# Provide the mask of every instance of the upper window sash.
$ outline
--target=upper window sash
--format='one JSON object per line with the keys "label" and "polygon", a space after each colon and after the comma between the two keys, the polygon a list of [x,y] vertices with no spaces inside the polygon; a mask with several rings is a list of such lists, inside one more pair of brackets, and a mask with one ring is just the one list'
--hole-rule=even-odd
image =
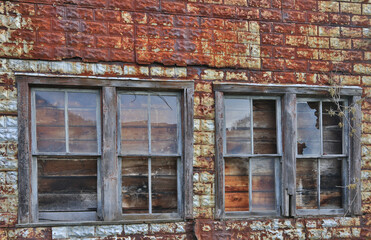
{"label": "upper window sash", "polygon": [[[281,131],[281,104],[280,97],[256,96],[247,96],[225,95],[223,99],[224,113],[225,118],[223,122],[223,153],[224,157],[236,157],[240,156],[242,157],[265,156],[282,156],[282,148],[281,144],[282,140]],[[275,130],[276,138],[276,149],[275,153],[270,153],[256,152],[257,148],[254,140],[254,136],[255,128],[258,131],[259,126],[255,126],[260,122],[254,120],[254,113],[259,112],[254,110],[254,103],[262,103],[266,100],[271,100],[275,102],[274,107],[274,112],[275,114],[274,119],[276,131]],[[244,131],[248,131],[249,136],[245,136],[249,142],[246,151],[238,153],[229,152],[227,131],[228,127],[233,128],[229,119],[233,117],[233,112],[237,113],[239,118],[243,113],[247,116],[243,119],[235,119],[241,121],[247,121]],[[229,104],[226,102],[230,102]],[[238,109],[234,108],[237,107]]]}
{"label": "upper window sash", "polygon": [[[101,154],[101,125],[100,92],[97,90],[58,88],[31,88],[31,113],[32,135],[32,151],[33,155],[91,155],[95,156]],[[60,142],[60,149],[53,148],[49,151],[45,148],[40,147],[38,140],[49,133],[38,132],[40,128],[47,128],[49,125],[50,134],[61,139],[44,139],[44,142],[49,141],[57,143]],[[59,115],[63,116],[63,122],[58,122],[55,118],[55,125],[43,122],[42,118],[48,118],[46,117],[55,117],[61,119]],[[88,142],[95,141],[95,143],[85,146],[79,146],[79,142]],[[80,137],[89,136],[93,139],[77,139]],[[91,147],[91,151],[84,151],[87,147]],[[45,103],[43,107],[40,103],[43,99]],[[84,124],[92,121],[92,126]],[[84,104],[91,104],[87,108]],[[45,116],[41,113],[45,111]],[[81,125],[76,125],[78,121]],[[75,144],[71,143],[74,139]],[[61,131],[58,133],[58,127]],[[42,124],[38,124],[41,120]],[[61,134],[65,136],[57,136]],[[42,115],[39,118],[38,114]],[[39,103],[37,101],[38,97]],[[49,101],[54,101],[53,103]]]}
{"label": "upper window sash", "polygon": [[[117,95],[118,99],[118,156],[181,156],[182,149],[181,118],[181,94],[178,92],[159,92],[127,91],[119,91]],[[131,148],[129,143],[133,141],[140,145],[140,149]],[[138,128],[137,136],[132,137],[129,131],[135,128]],[[171,129],[169,131],[161,133],[161,128],[166,127]],[[155,139],[161,136],[170,139]]]}

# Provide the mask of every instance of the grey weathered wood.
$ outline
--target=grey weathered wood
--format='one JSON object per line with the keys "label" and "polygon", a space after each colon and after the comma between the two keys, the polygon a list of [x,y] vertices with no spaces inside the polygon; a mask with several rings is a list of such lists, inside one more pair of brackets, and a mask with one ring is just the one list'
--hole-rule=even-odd
{"label": "grey weathered wood", "polygon": [[44,222],[51,221],[71,221],[71,219],[74,221],[92,221],[97,220],[97,216],[95,211],[90,211],[92,212],[40,212],[39,215],[39,221],[41,222],[46,221]]}
{"label": "grey weathered wood", "polygon": [[105,78],[92,78],[73,76],[68,77],[43,76],[34,76],[18,74],[17,77],[17,81],[23,81],[32,82],[32,84],[36,86],[41,85],[46,85],[54,84],[52,85],[75,86],[90,86],[95,88],[100,87],[116,87],[137,90],[150,89],[155,91],[158,89],[162,91],[167,89],[172,90],[180,89],[193,88],[195,82],[182,80],[178,81],[174,80],[173,81],[165,80],[164,81],[158,80],[129,80],[131,79],[118,80],[115,78],[110,79],[109,77]]}
{"label": "grey weathered wood", "polygon": [[[236,83],[230,84],[232,83],[214,83],[214,91],[220,91],[232,93],[244,93],[255,94],[282,95],[288,93],[307,95],[326,95],[330,96],[329,94],[330,86],[299,85],[264,85],[256,84]],[[362,93],[362,88],[358,87],[343,87],[339,89],[341,96],[353,96],[355,95],[360,96]]]}
{"label": "grey weathered wood", "polygon": [[349,162],[350,178],[350,184],[356,184],[356,188],[350,188],[349,195],[349,202],[352,215],[361,215],[361,115],[362,117],[361,109],[361,105],[357,102],[362,98],[359,96],[353,96],[351,100],[351,104],[354,104],[356,111],[350,114],[351,126],[355,131],[350,138],[350,153],[349,157],[350,163]]}
{"label": "grey weathered wood", "polygon": [[18,179],[19,198],[18,209],[18,223],[27,223],[31,222],[32,217],[31,208],[31,169],[32,165],[31,162],[32,160],[30,152],[30,133],[29,128],[30,124],[29,119],[30,119],[29,110],[29,88],[27,82],[17,82],[18,98],[18,157],[19,161],[18,166],[18,176],[23,176]]}
{"label": "grey weathered wood", "polygon": [[215,218],[220,219],[224,217],[225,212],[224,201],[224,170],[223,147],[223,132],[224,114],[223,93],[219,91],[215,91],[215,127],[216,133],[215,137],[216,157],[215,163],[216,183],[215,190],[216,188],[216,197]]}
{"label": "grey weathered wood", "polygon": [[101,164],[102,188],[102,211],[104,220],[110,221],[119,219],[121,214],[119,201],[117,201],[119,194],[119,173],[118,160],[115,146],[117,146],[116,141],[116,120],[117,108],[116,110],[117,102],[116,91],[114,87],[103,87],[102,95],[103,103],[103,124],[104,128],[102,130],[103,134],[102,145],[102,160]]}
{"label": "grey weathered wood", "polygon": [[193,106],[194,104],[193,100],[194,96],[194,91],[193,86],[186,89],[183,95],[183,102],[184,108],[183,113],[184,135],[184,145],[183,149],[184,163],[184,171],[183,169],[184,177],[184,214],[186,219],[190,219],[193,218],[193,130],[194,124],[193,120],[194,116]]}
{"label": "grey weathered wood", "polygon": [[283,136],[283,152],[282,175],[283,194],[282,199],[282,214],[285,216],[295,216],[296,202],[295,204],[296,190],[296,145],[296,130],[297,126],[296,117],[296,95],[291,93],[284,94],[282,107],[283,111],[283,124],[282,128]]}

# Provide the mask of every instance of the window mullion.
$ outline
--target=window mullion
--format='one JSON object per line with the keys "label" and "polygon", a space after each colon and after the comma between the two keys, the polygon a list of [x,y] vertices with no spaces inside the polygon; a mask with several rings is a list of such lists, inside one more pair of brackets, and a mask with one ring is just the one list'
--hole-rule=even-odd
{"label": "window mullion", "polygon": [[323,110],[322,105],[322,101],[318,102],[320,103],[319,110],[319,119],[320,135],[320,156],[323,156],[324,151],[323,144],[323,120],[322,115],[323,117],[322,110]]}
{"label": "window mullion", "polygon": [[69,134],[68,117],[68,95],[67,91],[64,91],[65,99],[64,97],[65,101],[64,105],[65,121],[65,140],[66,148],[66,152],[69,153]]}
{"label": "window mullion", "polygon": [[250,132],[251,140],[250,138],[251,146],[251,154],[254,154],[254,141],[253,124],[253,100],[254,99],[250,98]]}
{"label": "window mullion", "polygon": [[320,197],[321,193],[320,189],[321,187],[320,180],[321,176],[320,171],[320,158],[318,158],[317,161],[317,209],[321,210],[320,209],[320,203],[321,195]]}
{"label": "window mullion", "polygon": [[249,211],[252,212],[252,170],[251,172],[252,165],[251,160],[252,162],[252,158],[250,158],[248,159],[249,163]]}
{"label": "window mullion", "polygon": [[119,220],[121,215],[119,200],[119,191],[121,191],[121,186],[119,186],[120,181],[119,180],[120,172],[115,146],[116,146],[116,128],[117,104],[116,89],[113,87],[103,87],[102,91],[103,105],[103,124],[102,135],[103,139],[102,146],[102,169],[101,173],[102,177],[102,184],[103,188],[102,191],[103,199],[102,197],[103,205],[103,219],[106,221]]}

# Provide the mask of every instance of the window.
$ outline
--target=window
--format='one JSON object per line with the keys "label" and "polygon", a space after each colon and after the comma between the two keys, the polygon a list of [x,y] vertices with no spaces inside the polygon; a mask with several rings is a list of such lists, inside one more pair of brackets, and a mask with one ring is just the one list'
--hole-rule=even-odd
{"label": "window", "polygon": [[193,133],[193,81],[137,81],[114,78],[110,79],[74,77],[39,76],[18,75],[19,145],[19,224],[58,221],[123,221],[192,218],[192,163],[193,149],[192,145]]}
{"label": "window", "polygon": [[[360,190],[347,188],[348,184],[355,184],[360,178],[360,106],[356,105],[356,111],[351,112],[349,116],[336,117],[331,113],[338,108],[329,96],[329,87],[291,85],[282,86],[247,84],[214,83],[216,101],[216,218],[222,218],[276,215],[290,216],[309,215],[360,214]],[[360,87],[342,87],[339,91],[341,98],[338,105],[344,108],[358,101],[362,92]],[[350,134],[350,123],[354,128],[355,134]]]}
{"label": "window", "polygon": [[225,118],[223,130],[224,148],[224,185],[225,211],[227,215],[233,215],[234,213],[243,211],[249,214],[260,212],[260,214],[278,214],[279,204],[279,170],[281,154],[280,135],[280,103],[279,98],[246,96],[241,96],[225,95],[224,100],[224,106]]}

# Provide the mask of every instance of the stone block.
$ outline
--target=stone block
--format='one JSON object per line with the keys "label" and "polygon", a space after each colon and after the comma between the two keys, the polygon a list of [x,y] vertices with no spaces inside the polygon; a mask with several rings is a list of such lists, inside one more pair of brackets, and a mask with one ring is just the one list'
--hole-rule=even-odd
{"label": "stone block", "polygon": [[105,225],[101,226],[97,226],[96,229],[96,236],[103,237],[114,236],[122,234],[123,230],[123,229],[122,225]]}
{"label": "stone block", "polygon": [[135,224],[131,225],[125,225],[124,228],[124,233],[128,235],[139,234],[147,234],[149,230],[148,225],[149,224]]}
{"label": "stone block", "polygon": [[94,226],[76,226],[74,227],[69,227],[68,232],[69,237],[84,238],[89,237],[93,237],[95,232]]}

